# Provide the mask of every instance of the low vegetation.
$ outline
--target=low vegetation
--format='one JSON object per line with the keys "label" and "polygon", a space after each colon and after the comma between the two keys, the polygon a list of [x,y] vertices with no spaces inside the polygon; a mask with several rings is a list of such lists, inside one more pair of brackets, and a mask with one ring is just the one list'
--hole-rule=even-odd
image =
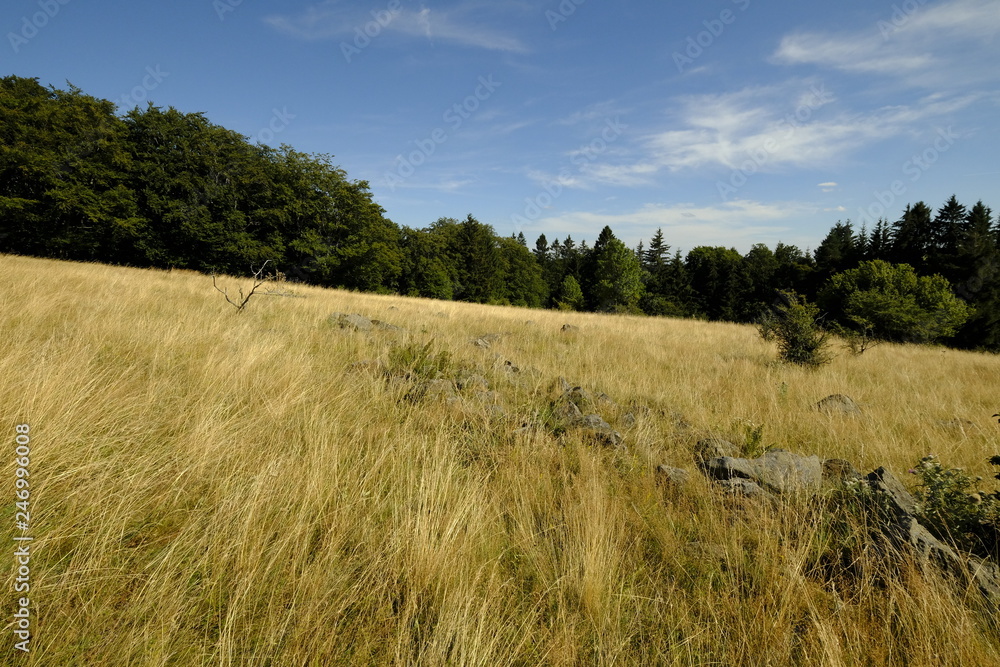
{"label": "low vegetation", "polygon": [[[22,663],[31,665],[612,664],[988,665],[1000,663],[1000,623],[982,598],[903,558],[890,564],[869,545],[870,530],[848,485],[820,496],[757,503],[720,493],[697,474],[681,489],[657,481],[656,467],[665,464],[694,471],[693,446],[705,435],[723,435],[755,454],[772,447],[850,461],[863,472],[882,465],[901,474],[930,452],[994,490],[987,457],[997,453],[996,356],[885,342],[859,356],[839,353],[818,369],[775,362],[777,348],[748,325],[490,306],[295,286],[295,298],[272,298],[260,291],[238,316],[203,275],[1,256],[0,399],[12,442],[15,423],[31,424],[33,645]],[[597,446],[576,428],[556,434],[542,426],[561,376],[586,389],[624,440],[624,447]],[[818,399],[840,392],[858,399],[863,414],[843,417],[813,409]],[[360,313],[390,325],[362,331],[330,322],[330,313]],[[928,479],[908,476],[931,514],[936,506]],[[414,386],[476,377],[437,397]],[[12,496],[4,504],[8,545],[14,520]],[[11,592],[15,573],[8,563],[5,589]]]}

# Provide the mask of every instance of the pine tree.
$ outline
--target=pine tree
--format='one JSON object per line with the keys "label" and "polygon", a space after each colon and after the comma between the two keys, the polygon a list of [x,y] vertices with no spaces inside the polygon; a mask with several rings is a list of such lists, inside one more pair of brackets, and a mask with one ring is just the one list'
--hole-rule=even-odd
{"label": "pine tree", "polygon": [[612,238],[604,244],[599,252],[595,251],[596,263],[594,295],[596,310],[606,312],[634,312],[642,295],[641,268],[637,255],[618,239]]}
{"label": "pine tree", "polygon": [[954,278],[953,291],[975,309],[974,315],[958,332],[951,343],[966,348],[981,348],[993,351],[1000,351],[1000,247],[998,247],[996,229],[992,227],[991,210],[979,201],[966,215],[953,264]]}
{"label": "pine tree", "polygon": [[935,253],[935,236],[932,226],[931,211],[922,201],[912,205],[907,205],[903,215],[897,222],[893,224],[891,257],[893,262],[909,264],[915,268],[921,273],[926,273],[929,262]]}
{"label": "pine tree", "polygon": [[946,204],[938,211],[933,223],[935,239],[935,246],[931,264],[928,268],[928,273],[940,273],[954,283],[957,279],[961,279],[959,274],[963,273],[962,262],[960,258],[960,246],[968,230],[967,214],[966,207],[958,202],[953,194]]}

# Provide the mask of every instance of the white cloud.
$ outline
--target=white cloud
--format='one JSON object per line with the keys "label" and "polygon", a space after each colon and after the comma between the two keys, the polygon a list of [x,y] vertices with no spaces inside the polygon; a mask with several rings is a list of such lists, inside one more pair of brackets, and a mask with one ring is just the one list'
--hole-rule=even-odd
{"label": "white cloud", "polygon": [[797,238],[801,233],[796,227],[802,216],[816,213],[816,207],[796,202],[782,202],[764,203],[746,200],[736,200],[726,203],[706,206],[684,203],[671,205],[648,204],[637,210],[623,213],[570,212],[555,216],[541,218],[534,224],[540,229],[551,230],[553,236],[574,235],[578,240],[591,236],[606,225],[611,227],[619,237],[633,244],[650,235],[656,228],[662,228],[672,247],[688,250],[698,245],[713,245],[734,246],[744,252],[754,243],[783,241],[797,244],[809,240]]}
{"label": "white cloud", "polygon": [[998,69],[985,63],[995,62],[1000,52],[1000,42],[996,38],[1000,28],[1000,9],[995,0],[949,0],[917,7],[908,12],[896,4],[875,22],[858,31],[837,33],[797,32],[785,36],[772,57],[773,62],[791,65],[812,64],[855,73],[887,75],[902,83],[916,87],[953,86],[998,79]]}
{"label": "white cloud", "polygon": [[340,38],[349,41],[361,30],[366,39],[375,39],[381,31],[391,32],[472,47],[524,54],[529,50],[520,40],[490,27],[486,16],[469,16],[469,10],[433,10],[426,8],[415,11],[409,9],[375,10],[374,14],[341,4],[335,0],[311,6],[297,15],[273,15],[265,18],[265,22],[281,32],[298,39],[309,40]]}

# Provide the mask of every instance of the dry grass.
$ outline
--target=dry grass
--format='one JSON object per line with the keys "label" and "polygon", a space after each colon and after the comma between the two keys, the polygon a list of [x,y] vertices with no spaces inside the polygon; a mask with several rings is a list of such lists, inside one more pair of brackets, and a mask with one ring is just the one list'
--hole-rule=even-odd
{"label": "dry grass", "polygon": [[[879,346],[856,358],[846,353],[816,372],[776,364],[774,348],[747,326],[533,311],[293,287],[303,298],[257,297],[238,315],[200,274],[123,269],[1,256],[0,403],[12,441],[14,423],[32,427],[34,651],[21,663],[37,665],[259,665],[412,664],[983,665],[1000,663],[1000,631],[975,600],[907,566],[889,566],[862,549],[844,570],[827,567],[840,544],[861,534],[862,525],[839,524],[822,503],[791,500],[776,506],[735,502],[715,494],[700,478],[680,493],[658,488],[652,470],[660,462],[693,469],[690,446],[700,433],[742,433],[746,423],[764,424],[764,444],[901,472],[927,452],[986,477],[986,457],[996,453],[1000,358],[933,348]],[[476,370],[490,380],[504,414],[471,399],[459,404],[402,400],[407,388],[371,372],[345,370],[355,360],[392,360],[393,350],[430,341],[433,352],[449,351],[451,367]],[[609,394],[618,404],[608,415],[627,435],[627,454],[539,431],[515,437],[514,430],[546,406],[557,376]],[[356,312],[406,327],[407,332],[353,333],[326,323],[331,311]],[[810,406],[830,393],[848,393],[864,406],[862,419],[831,419]],[[964,435],[937,426],[938,420],[975,420],[982,431]],[[487,332],[509,333],[489,350],[471,346],[468,339]],[[651,408],[627,429],[620,420],[633,402]],[[13,560],[7,568],[6,619],[13,613]],[[681,412],[693,429],[678,430],[669,412]],[[559,332],[564,321],[581,327],[573,334]],[[522,368],[518,374],[503,369],[506,358]],[[9,496],[5,534],[14,517]]]}

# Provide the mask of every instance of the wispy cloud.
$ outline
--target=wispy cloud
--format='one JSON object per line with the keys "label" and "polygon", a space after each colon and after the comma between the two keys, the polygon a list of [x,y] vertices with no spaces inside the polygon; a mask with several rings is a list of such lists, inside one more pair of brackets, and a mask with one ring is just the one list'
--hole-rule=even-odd
{"label": "wispy cloud", "polygon": [[[885,75],[907,85],[923,87],[955,86],[979,81],[1000,79],[1000,71],[989,65],[1000,53],[1000,9],[995,0],[949,0],[927,5],[900,3],[886,9],[885,15],[860,30],[848,32],[796,32],[785,36],[772,57],[772,62],[790,65],[811,64],[855,73]],[[975,43],[994,56],[992,60],[984,60],[981,66],[970,67],[967,60],[969,43]]]}
{"label": "wispy cloud", "polygon": [[579,239],[592,234],[606,225],[615,230],[615,234],[634,243],[649,236],[651,230],[662,228],[673,246],[689,250],[696,245],[708,244],[734,246],[745,252],[753,243],[782,241],[790,243],[800,243],[797,223],[802,215],[816,213],[816,207],[798,202],[779,202],[763,203],[747,200],[736,200],[712,206],[700,206],[688,203],[670,205],[648,204],[636,210],[622,213],[570,212],[537,220],[537,227],[551,231],[556,235],[570,234]]}
{"label": "wispy cloud", "polygon": [[[378,29],[403,35],[469,47],[516,53],[528,53],[528,47],[518,38],[495,29],[489,25],[491,17],[482,7],[474,7],[434,10],[425,7],[418,10],[402,8],[393,10],[385,9]],[[347,38],[354,34],[355,30],[375,21],[372,14],[335,0],[314,5],[295,15],[271,15],[264,20],[275,29],[294,38],[308,40]]]}

